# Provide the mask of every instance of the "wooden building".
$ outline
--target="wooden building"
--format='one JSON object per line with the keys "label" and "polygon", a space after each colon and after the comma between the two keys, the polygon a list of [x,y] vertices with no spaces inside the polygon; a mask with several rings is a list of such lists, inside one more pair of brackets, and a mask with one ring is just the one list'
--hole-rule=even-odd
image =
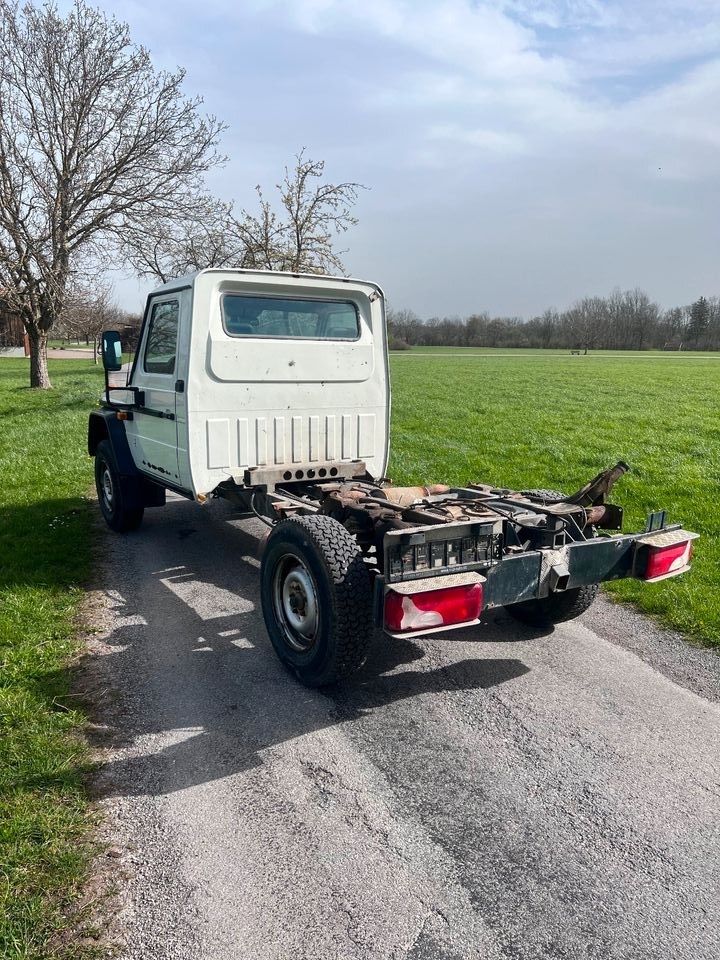
{"label": "wooden building", "polygon": [[5,302],[0,291],[0,349],[18,347],[23,348],[25,340],[23,324],[19,317],[10,311]]}

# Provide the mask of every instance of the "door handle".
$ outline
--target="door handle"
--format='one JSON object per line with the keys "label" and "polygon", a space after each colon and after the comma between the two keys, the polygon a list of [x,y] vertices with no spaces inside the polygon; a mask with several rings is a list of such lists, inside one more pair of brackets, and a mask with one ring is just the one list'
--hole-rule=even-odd
{"label": "door handle", "polygon": [[162,419],[175,420],[175,414],[168,411],[161,411],[145,407],[138,411],[139,412],[146,415]]}
{"label": "door handle", "polygon": [[178,379],[175,383],[175,393],[183,393],[185,389],[185,383],[183,379]]}

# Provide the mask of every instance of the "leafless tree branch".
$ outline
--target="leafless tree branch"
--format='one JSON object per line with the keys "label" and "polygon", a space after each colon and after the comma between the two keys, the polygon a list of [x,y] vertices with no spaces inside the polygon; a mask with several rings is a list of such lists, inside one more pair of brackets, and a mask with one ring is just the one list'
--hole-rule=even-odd
{"label": "leafless tree branch", "polygon": [[189,209],[174,211],[172,216],[158,215],[150,228],[145,223],[140,230],[125,232],[126,255],[142,275],[153,276],[163,281],[177,275],[210,266],[222,266],[310,273],[345,273],[341,252],[334,249],[335,238],[357,222],[351,211],[362,185],[350,182],[335,184],[323,182],[325,162],[307,159],[301,149],[292,168],[286,168],[282,182],[276,185],[279,203],[278,212],[257,185],[258,210],[254,212],[244,210],[236,217],[231,205],[207,197]]}
{"label": "leafless tree branch", "polygon": [[152,236],[160,223],[178,232],[177,220],[209,201],[204,190],[204,174],[223,160],[216,148],[223,126],[214,116],[201,117],[199,98],[187,99],[182,92],[183,70],[171,73],[154,70],[148,51],[132,44],[127,25],[77,0],[65,17],[52,2],[41,7],[9,0],[0,0],[0,287],[9,306],[21,316],[31,342],[31,382],[33,386],[50,387],[46,359],[47,333],[61,314],[72,272],[79,264],[125,245],[128,237]]}

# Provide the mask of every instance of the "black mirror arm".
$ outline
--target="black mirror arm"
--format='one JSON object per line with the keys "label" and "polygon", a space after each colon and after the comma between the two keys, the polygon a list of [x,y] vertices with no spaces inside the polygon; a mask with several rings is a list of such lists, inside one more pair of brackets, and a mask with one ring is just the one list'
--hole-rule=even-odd
{"label": "black mirror arm", "polygon": [[[106,405],[114,409],[123,410],[142,409],[145,405],[145,391],[135,386],[109,386],[106,382]],[[121,390],[127,393],[129,392],[133,394],[133,403],[123,403],[111,400],[110,392],[114,390]]]}

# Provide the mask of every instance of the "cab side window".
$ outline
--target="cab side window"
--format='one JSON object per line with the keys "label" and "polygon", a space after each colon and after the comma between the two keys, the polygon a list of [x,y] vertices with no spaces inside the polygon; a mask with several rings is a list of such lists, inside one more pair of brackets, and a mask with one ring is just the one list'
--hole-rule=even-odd
{"label": "cab side window", "polygon": [[144,356],[144,371],[150,373],[172,375],[175,370],[178,330],[179,308],[179,301],[175,300],[153,304],[146,341]]}

